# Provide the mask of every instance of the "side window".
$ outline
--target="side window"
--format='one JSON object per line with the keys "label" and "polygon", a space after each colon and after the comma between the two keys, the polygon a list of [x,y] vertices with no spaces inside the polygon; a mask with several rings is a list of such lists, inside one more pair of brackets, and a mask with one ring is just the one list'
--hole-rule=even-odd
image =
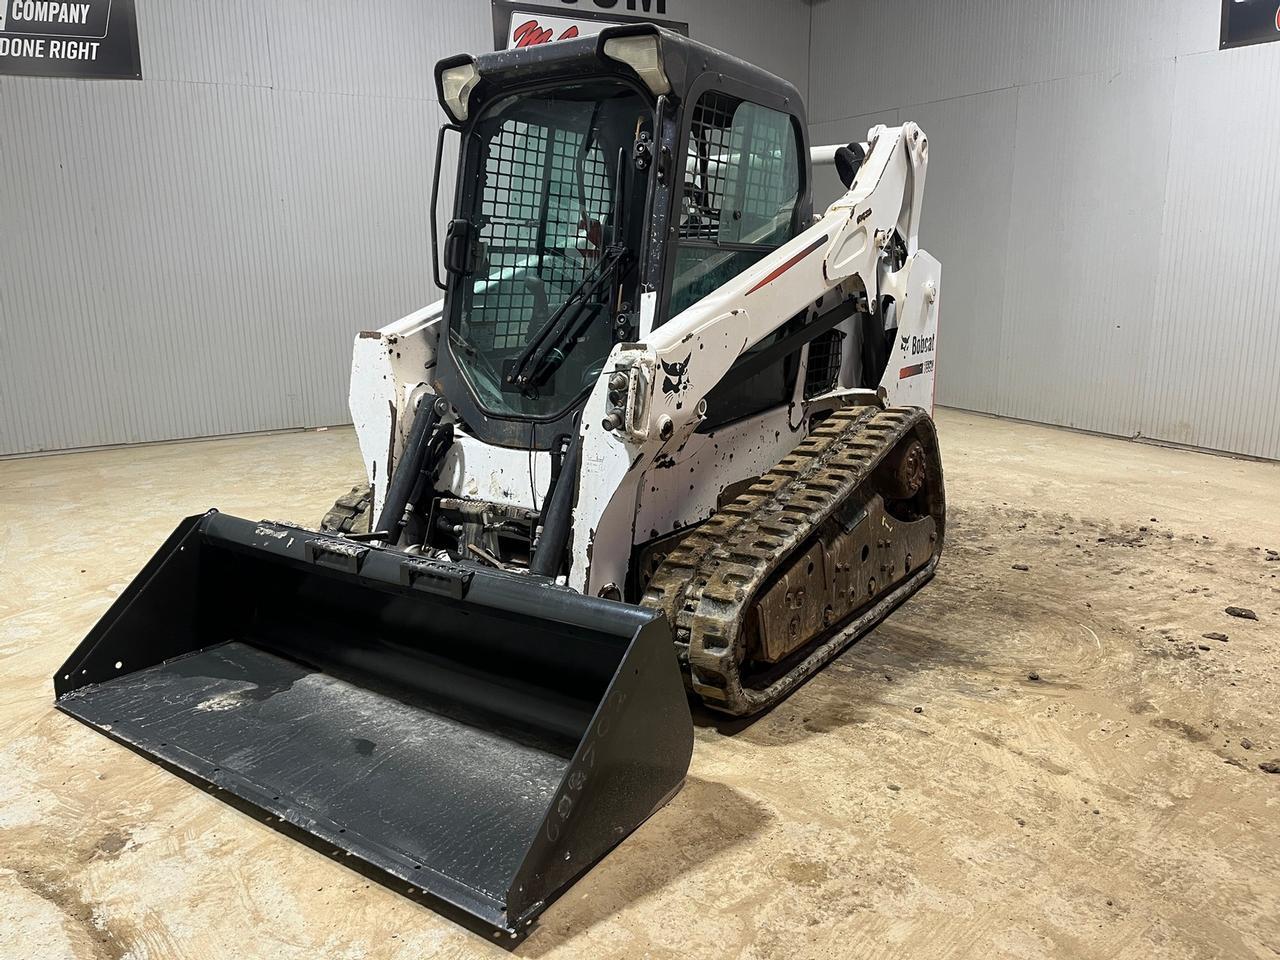
{"label": "side window", "polygon": [[668,316],[676,315],[792,237],[795,208],[800,186],[797,138],[789,115],[712,90],[697,100],[692,113],[678,225],[675,273]]}

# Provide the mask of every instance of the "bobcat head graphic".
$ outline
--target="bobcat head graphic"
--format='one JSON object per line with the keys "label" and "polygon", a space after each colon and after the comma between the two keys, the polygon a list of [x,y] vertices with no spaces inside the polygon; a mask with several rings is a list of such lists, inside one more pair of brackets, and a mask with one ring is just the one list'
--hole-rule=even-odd
{"label": "bobcat head graphic", "polygon": [[662,359],[661,364],[665,375],[662,386],[663,394],[679,394],[684,392],[688,385],[687,376],[687,369],[692,357],[692,352],[683,361],[670,363]]}

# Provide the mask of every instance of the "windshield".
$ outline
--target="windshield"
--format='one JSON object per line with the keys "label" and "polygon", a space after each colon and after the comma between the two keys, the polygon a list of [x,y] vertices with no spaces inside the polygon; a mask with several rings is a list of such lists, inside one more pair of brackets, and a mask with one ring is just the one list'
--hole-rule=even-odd
{"label": "windshield", "polygon": [[[634,256],[605,256],[611,245],[633,246],[640,233],[644,196],[642,175],[632,168],[631,149],[640,131],[652,131],[652,108],[634,88],[616,80],[599,80],[507,97],[491,104],[479,115],[468,147],[475,179],[467,183],[460,215],[475,225],[480,243],[474,273],[463,278],[450,324],[450,349],[483,408],[499,416],[553,417],[563,412],[596,381],[614,341],[630,332],[615,321],[634,301]],[[516,371],[528,368],[528,351],[535,338],[549,347],[553,362],[537,365],[541,372],[520,387],[510,382]],[[586,300],[561,312],[570,296]]]}

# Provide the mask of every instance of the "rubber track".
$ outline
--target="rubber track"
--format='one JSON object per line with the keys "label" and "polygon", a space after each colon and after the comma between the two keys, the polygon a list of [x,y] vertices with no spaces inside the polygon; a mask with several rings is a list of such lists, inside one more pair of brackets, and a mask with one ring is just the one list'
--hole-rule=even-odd
{"label": "rubber track", "polygon": [[371,521],[369,514],[372,501],[372,490],[370,484],[357,484],[346,494],[338,499],[321,521],[320,531],[328,533],[369,533]]}
{"label": "rubber track", "polygon": [[[773,469],[682,541],[656,570],[642,603],[663,611],[672,627],[681,662],[688,665],[690,688],[714,709],[738,715],[753,713],[771,706],[832,659],[847,643],[879,622],[933,576],[941,549],[944,513],[936,437],[931,419],[918,408],[851,407],[834,412]],[[753,599],[770,578],[859,487],[886,455],[913,432],[922,439],[931,462],[928,482],[935,483],[937,535],[929,561],[814,648],[796,667],[762,689],[743,687],[740,674],[742,625]]]}

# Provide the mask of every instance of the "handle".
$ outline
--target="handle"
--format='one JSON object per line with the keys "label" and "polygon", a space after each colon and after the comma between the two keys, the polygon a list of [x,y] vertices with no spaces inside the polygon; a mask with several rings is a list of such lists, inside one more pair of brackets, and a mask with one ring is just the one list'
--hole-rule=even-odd
{"label": "handle", "polygon": [[437,215],[439,186],[445,136],[446,132],[451,130],[461,133],[461,128],[453,124],[444,124],[439,128],[434,167],[432,194],[430,209],[430,224],[432,259],[432,272],[434,282],[439,289],[446,290],[446,285],[440,278],[439,261]]}

